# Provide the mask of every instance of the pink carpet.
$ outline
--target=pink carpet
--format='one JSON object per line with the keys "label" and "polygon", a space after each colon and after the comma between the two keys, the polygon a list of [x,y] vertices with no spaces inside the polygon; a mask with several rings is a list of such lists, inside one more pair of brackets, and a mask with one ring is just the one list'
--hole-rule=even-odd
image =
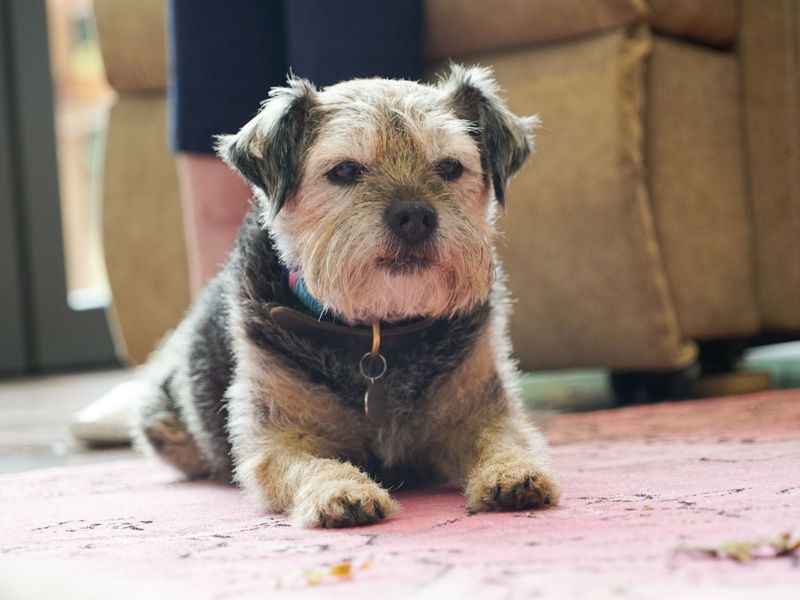
{"label": "pink carpet", "polygon": [[[683,546],[714,546],[727,539],[753,540],[788,532],[800,537],[800,390],[724,399],[640,407],[556,417],[546,424],[565,492],[561,507],[541,512],[467,516],[456,491],[441,489],[397,493],[405,510],[384,524],[352,530],[310,531],[293,528],[282,517],[260,514],[234,489],[206,483],[183,483],[166,468],[143,461],[41,471],[0,477],[0,559],[54,560],[84,572],[88,570],[127,581],[166,582],[193,598],[358,597],[564,598],[585,597],[663,598],[700,597],[800,597],[800,561],[797,556],[767,557],[742,563],[680,551]],[[349,577],[341,577],[343,561],[354,561]]]}

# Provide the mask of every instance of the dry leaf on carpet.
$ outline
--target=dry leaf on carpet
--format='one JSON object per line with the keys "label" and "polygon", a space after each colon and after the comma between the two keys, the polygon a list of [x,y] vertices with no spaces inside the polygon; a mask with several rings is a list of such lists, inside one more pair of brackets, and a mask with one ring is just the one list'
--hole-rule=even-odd
{"label": "dry leaf on carpet", "polygon": [[776,558],[800,554],[800,538],[794,538],[790,532],[784,532],[772,538],[764,538],[757,540],[726,540],[716,546],[706,547],[699,547],[681,546],[678,551],[720,559],[730,559],[739,562],[748,562],[754,559]]}

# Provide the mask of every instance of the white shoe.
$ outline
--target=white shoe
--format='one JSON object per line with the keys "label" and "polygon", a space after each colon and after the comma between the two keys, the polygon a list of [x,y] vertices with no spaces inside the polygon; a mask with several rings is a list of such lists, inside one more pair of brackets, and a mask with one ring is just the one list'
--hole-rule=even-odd
{"label": "white shoe", "polygon": [[92,444],[121,444],[130,443],[131,439],[130,433],[139,403],[142,397],[141,383],[136,380],[131,380],[119,384],[76,414],[70,428],[74,437],[82,441]]}

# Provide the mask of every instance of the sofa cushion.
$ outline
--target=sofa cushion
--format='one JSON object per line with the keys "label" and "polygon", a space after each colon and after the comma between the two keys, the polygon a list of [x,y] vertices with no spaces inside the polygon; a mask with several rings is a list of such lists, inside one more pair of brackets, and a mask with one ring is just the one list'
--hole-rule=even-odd
{"label": "sofa cushion", "polygon": [[652,200],[658,234],[682,330],[685,335],[698,340],[755,334],[760,325],[755,297],[752,252],[751,220],[747,205],[744,169],[744,144],[738,62],[736,55],[657,37],[650,63],[647,111],[647,146]]}
{"label": "sofa cushion", "polygon": [[739,0],[648,0],[651,10],[650,20],[654,30],[716,46],[729,46],[735,42],[737,35],[737,16]]}
{"label": "sofa cushion", "polygon": [[643,69],[650,44],[648,34],[640,29],[633,38],[621,29],[600,35],[518,52],[480,55],[479,62],[492,66],[513,110],[520,114],[539,113],[544,123],[537,134],[537,152],[510,185],[506,213],[501,221],[501,254],[515,299],[511,329],[515,352],[524,370],[604,365],[613,368],[670,368],[684,366],[694,360],[694,347],[681,339],[653,229],[643,167],[642,136]]}
{"label": "sofa cushion", "polygon": [[643,0],[493,0],[489,2],[465,0],[425,0],[423,44],[425,56],[431,60],[505,49],[545,41],[558,40],[603,30],[644,19],[648,11]]}
{"label": "sofa cushion", "polygon": [[756,231],[756,258],[758,270],[758,293],[765,329],[775,331],[800,331],[800,13],[797,2],[790,0],[777,0],[766,3],[761,0],[743,0],[741,47],[753,215]]}
{"label": "sofa cushion", "polygon": [[94,0],[94,10],[101,51],[108,81],[118,91],[161,91],[166,89],[167,78],[165,32],[165,0]]}

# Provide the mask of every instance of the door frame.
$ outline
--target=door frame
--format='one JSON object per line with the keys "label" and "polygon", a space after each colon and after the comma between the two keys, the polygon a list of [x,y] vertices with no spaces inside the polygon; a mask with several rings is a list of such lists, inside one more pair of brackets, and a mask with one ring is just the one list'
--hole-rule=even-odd
{"label": "door frame", "polygon": [[4,337],[0,354],[0,372],[37,372],[118,364],[104,308],[75,311],[68,305],[58,181],[53,94],[49,55],[46,5],[44,0],[0,0],[0,111],[0,235],[3,239],[0,243],[0,288],[0,329]]}

